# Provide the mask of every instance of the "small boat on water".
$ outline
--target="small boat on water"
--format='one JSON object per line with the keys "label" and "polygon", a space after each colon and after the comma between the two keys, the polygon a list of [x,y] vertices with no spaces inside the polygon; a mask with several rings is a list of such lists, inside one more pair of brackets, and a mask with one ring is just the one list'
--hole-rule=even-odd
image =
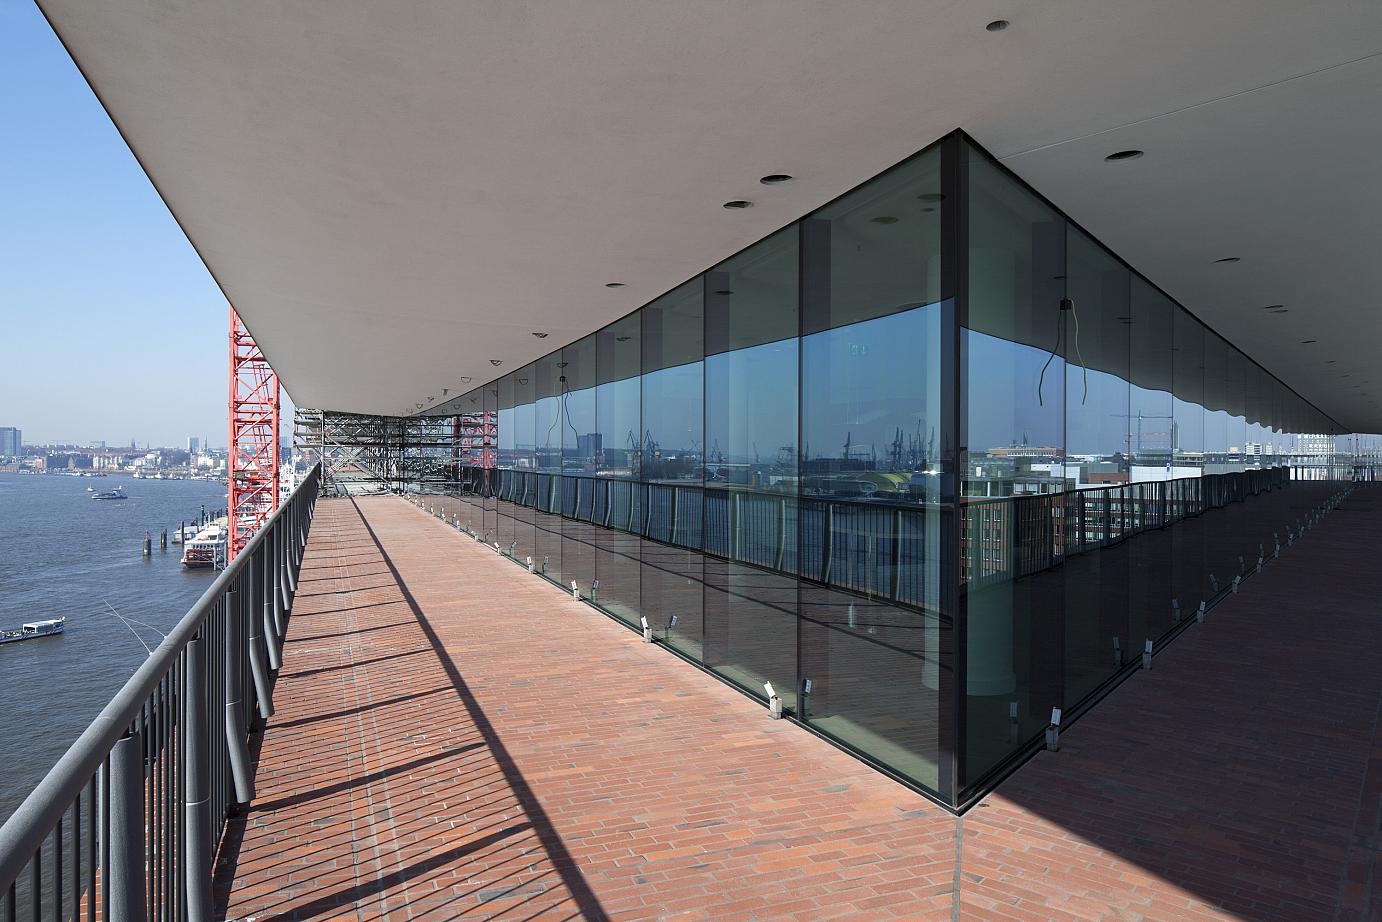
{"label": "small boat on water", "polygon": [[64,633],[66,617],[46,620],[23,624],[20,630],[0,630],[0,644],[10,643]]}
{"label": "small boat on water", "polygon": [[94,500],[123,500],[129,498],[121,486],[116,486],[113,490],[96,492],[92,492],[91,498]]}

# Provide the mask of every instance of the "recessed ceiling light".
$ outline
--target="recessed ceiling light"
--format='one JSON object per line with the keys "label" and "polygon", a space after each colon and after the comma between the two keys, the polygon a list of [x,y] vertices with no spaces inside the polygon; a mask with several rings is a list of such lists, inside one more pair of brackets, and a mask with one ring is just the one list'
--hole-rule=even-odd
{"label": "recessed ceiling light", "polygon": [[1317,340],[1311,339],[1310,340],[1306,340],[1301,343],[1302,344],[1313,344],[1317,343]]}
{"label": "recessed ceiling light", "polygon": [[724,203],[723,207],[726,209],[746,209],[752,207],[752,202],[745,200],[733,200]]}
{"label": "recessed ceiling light", "polygon": [[462,376],[459,380],[463,383],[470,383],[472,380],[472,378],[468,376]]}
{"label": "recessed ceiling light", "polygon": [[889,225],[898,223],[899,219],[897,217],[888,215],[882,215],[870,219],[871,222],[883,225]]}
{"label": "recessed ceiling light", "polygon": [[1144,151],[1135,149],[1128,149],[1109,154],[1104,159],[1109,162],[1118,162],[1137,159],[1144,155]]}
{"label": "recessed ceiling light", "polygon": [[988,23],[985,27],[986,30],[990,32],[999,32],[1007,29],[1010,24],[1009,21],[1000,19]]}
{"label": "recessed ceiling light", "polygon": [[545,332],[533,332],[532,335],[537,338],[542,339],[546,338],[549,334]]}
{"label": "recessed ceiling light", "polygon": [[609,282],[611,283],[606,283],[605,287],[609,288],[614,289],[625,287],[625,283],[619,282]]}
{"label": "recessed ceiling light", "polygon": [[496,367],[502,365],[502,360],[490,359],[489,361],[491,365],[496,366]]}
{"label": "recessed ceiling light", "polygon": [[421,409],[423,406],[423,404],[419,403],[416,404],[416,409]]}
{"label": "recessed ceiling light", "polygon": [[1236,257],[1227,257],[1223,258],[1217,259],[1214,262],[1218,264],[1228,264],[1240,262],[1242,258]]}
{"label": "recessed ceiling light", "polygon": [[728,296],[733,294],[733,291],[729,289],[720,289],[713,292],[715,295],[722,296]]}
{"label": "recessed ceiling light", "polygon": [[782,184],[791,181],[794,177],[788,174],[770,174],[760,178],[760,183],[766,185],[773,185]]}
{"label": "recessed ceiling light", "polygon": [[429,395],[428,400],[430,402],[434,402],[435,400],[435,396],[433,396]]}
{"label": "recessed ceiling light", "polygon": [[1284,305],[1280,304],[1273,304],[1271,305],[1265,305],[1262,309],[1271,311],[1272,310],[1276,310],[1284,308]]}
{"label": "recessed ceiling light", "polygon": [[631,336],[626,335],[624,336],[615,337],[617,342],[627,342],[631,340]]}

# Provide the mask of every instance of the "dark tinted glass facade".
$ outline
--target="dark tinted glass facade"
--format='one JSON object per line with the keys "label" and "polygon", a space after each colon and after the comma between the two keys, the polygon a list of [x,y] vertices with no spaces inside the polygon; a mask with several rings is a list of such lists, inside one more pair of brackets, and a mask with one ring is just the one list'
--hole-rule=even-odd
{"label": "dark tinted glass facade", "polygon": [[458,525],[633,628],[650,627],[655,640],[763,701],[772,688],[789,716],[949,805],[961,805],[1039,745],[1054,708],[1076,712],[1134,667],[1147,640],[1159,645],[1254,566],[1274,537],[1220,525],[1215,511],[1302,478],[1337,476],[1336,469],[1310,463],[1312,440],[1331,440],[1338,427],[1143,278],[958,132],[627,316],[432,411],[454,436],[446,478],[425,488],[448,497]]}

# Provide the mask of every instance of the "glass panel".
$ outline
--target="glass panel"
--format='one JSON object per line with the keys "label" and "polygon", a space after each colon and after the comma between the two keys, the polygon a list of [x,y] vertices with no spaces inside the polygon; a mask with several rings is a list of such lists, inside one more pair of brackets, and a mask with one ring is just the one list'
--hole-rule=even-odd
{"label": "glass panel", "polygon": [[634,313],[597,333],[597,362],[596,413],[598,446],[595,453],[597,479],[596,528],[596,575],[600,582],[597,600],[602,607],[631,625],[638,625],[640,614],[640,520],[642,512],[642,492],[634,482],[641,455],[639,437],[640,427],[641,313]]}
{"label": "glass panel", "polygon": [[481,490],[482,502],[483,539],[488,543],[497,541],[497,502],[496,449],[498,438],[497,424],[498,408],[498,388],[496,382],[482,388],[481,397],[483,412],[480,422],[483,443],[481,464],[482,468]]}
{"label": "glass panel", "polygon": [[496,533],[494,539],[505,555],[515,552],[515,538],[513,506],[510,500],[515,481],[514,470],[515,440],[514,387],[514,375],[510,373],[498,380],[496,390],[498,431],[497,436],[496,505]]}
{"label": "glass panel", "polygon": [[596,457],[604,445],[596,421],[596,337],[593,333],[562,350],[559,383],[563,391],[560,412],[562,455],[561,495],[562,533],[562,572],[565,583],[577,582],[582,597],[588,598],[596,573],[594,520],[596,508]]}
{"label": "glass panel", "polygon": [[962,445],[964,510],[960,577],[967,585],[965,720],[961,785],[970,785],[1048,723],[1051,706],[1060,705],[1064,578],[1057,565],[1063,557],[1065,440],[1064,433],[1066,328],[1060,307],[1065,291],[1064,219],[1017,183],[980,152],[969,155],[968,326],[961,330],[967,445]]}
{"label": "glass panel", "polygon": [[1136,276],[1132,280],[1131,371],[1129,426],[1132,460],[1131,479],[1135,486],[1131,507],[1139,532],[1130,542],[1129,629],[1124,645],[1127,656],[1135,656],[1147,638],[1157,639],[1173,625],[1169,588],[1172,581],[1172,543],[1170,530],[1160,527],[1170,520],[1167,482],[1172,475],[1173,397],[1173,301]]}
{"label": "glass panel", "polygon": [[940,508],[938,459],[941,419],[940,195],[938,150],[913,159],[802,222],[804,318],[808,334],[802,338],[801,500],[797,515],[799,572],[831,589],[803,581],[800,589],[802,694],[799,712],[812,726],[929,787],[937,787],[940,718],[939,679]]}
{"label": "glass panel", "polygon": [[1126,528],[1124,517],[1129,481],[1129,384],[1131,305],[1131,276],[1126,267],[1084,234],[1071,227],[1068,232],[1065,326],[1066,396],[1066,481],[1080,492],[1067,498],[1065,530],[1064,701],[1072,705],[1097,688],[1136,654],[1128,640],[1129,547],[1121,542]]}
{"label": "glass panel", "polygon": [[645,616],[668,644],[699,661],[703,658],[704,585],[701,554],[681,548],[701,546],[704,393],[703,372],[703,281],[697,278],[642,309],[642,461],[640,469],[645,491],[641,533],[647,536],[641,554],[641,597]]}
{"label": "glass panel", "polygon": [[[796,545],[792,499],[797,488],[798,288],[797,230],[793,226],[740,253],[705,275],[706,339],[708,355],[705,360],[706,491],[705,498],[705,549],[712,553],[780,572],[790,563],[783,557]],[[793,578],[769,574],[749,566],[707,562],[703,655],[705,664],[762,697],[764,682],[771,682],[789,708],[796,679],[796,582]]]}
{"label": "glass panel", "polygon": [[1203,509],[1205,467],[1207,462],[1205,434],[1205,329],[1197,320],[1178,305],[1174,310],[1173,344],[1175,477],[1181,480],[1173,492],[1172,513],[1180,522],[1172,531],[1173,567],[1172,598],[1175,618],[1189,617],[1204,597],[1204,525],[1199,516]]}
{"label": "glass panel", "polygon": [[560,350],[538,360],[534,365],[535,404],[535,460],[538,472],[535,485],[536,571],[564,585],[561,550],[560,491],[564,393],[562,377],[561,355]]}
{"label": "glass panel", "polygon": [[535,421],[536,365],[527,365],[514,375],[514,447],[513,466],[516,482],[511,506],[515,520],[515,558],[525,563],[537,554],[535,529],[536,513],[534,507],[536,502],[535,491],[536,484]]}

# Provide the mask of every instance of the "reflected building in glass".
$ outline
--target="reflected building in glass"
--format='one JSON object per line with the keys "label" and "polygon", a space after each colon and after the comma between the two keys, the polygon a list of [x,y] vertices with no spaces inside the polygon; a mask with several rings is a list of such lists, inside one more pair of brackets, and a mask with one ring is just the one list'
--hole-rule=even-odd
{"label": "reflected building in glass", "polygon": [[1040,746],[1054,707],[1074,717],[1136,667],[1145,642],[1166,643],[1201,603],[1212,604],[1273,539],[1223,527],[1222,508],[1304,477],[1339,477],[1352,459],[1339,427],[1122,261],[958,131],[859,187],[676,287],[632,314],[428,412],[453,433],[445,481],[424,488],[455,497],[459,523],[516,561],[640,631],[645,619],[655,641],[763,702],[771,685],[789,717],[949,807],[964,807]]}

